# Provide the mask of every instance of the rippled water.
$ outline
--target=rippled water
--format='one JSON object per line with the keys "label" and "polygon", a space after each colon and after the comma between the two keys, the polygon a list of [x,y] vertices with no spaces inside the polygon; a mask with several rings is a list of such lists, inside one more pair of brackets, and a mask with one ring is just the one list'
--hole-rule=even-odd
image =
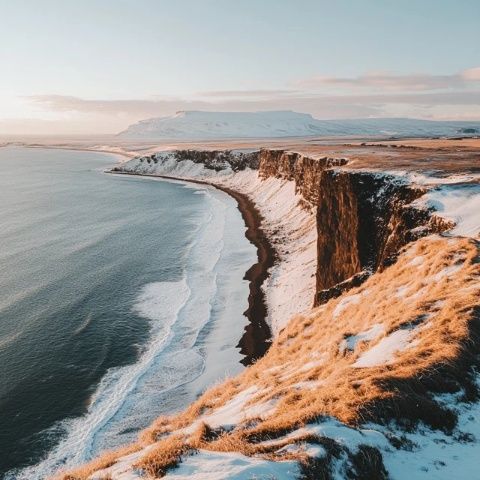
{"label": "rippled water", "polygon": [[248,284],[241,279],[255,259],[255,250],[244,237],[245,228],[234,201],[221,192],[199,186],[104,174],[103,170],[116,159],[105,154],[56,150],[9,148],[0,149],[0,452],[0,470],[6,478],[42,479],[62,464],[72,465],[87,460],[100,451],[134,439],[137,432],[159,414],[172,412],[192,401],[209,383],[241,369],[237,343],[247,320],[241,315],[247,306]]}

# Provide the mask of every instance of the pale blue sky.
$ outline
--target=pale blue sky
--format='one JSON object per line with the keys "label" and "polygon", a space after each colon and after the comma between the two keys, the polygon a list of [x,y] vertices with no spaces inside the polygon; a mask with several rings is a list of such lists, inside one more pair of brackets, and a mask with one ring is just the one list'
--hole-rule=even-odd
{"label": "pale blue sky", "polygon": [[[98,125],[92,131],[113,131],[143,117],[165,114],[187,108],[256,110],[277,108],[291,108],[323,117],[407,115],[437,118],[480,118],[479,94],[480,66],[480,0],[296,0],[175,0],[0,0],[0,66],[0,133],[21,131],[86,132],[93,121]],[[422,96],[419,104],[415,96]]]}

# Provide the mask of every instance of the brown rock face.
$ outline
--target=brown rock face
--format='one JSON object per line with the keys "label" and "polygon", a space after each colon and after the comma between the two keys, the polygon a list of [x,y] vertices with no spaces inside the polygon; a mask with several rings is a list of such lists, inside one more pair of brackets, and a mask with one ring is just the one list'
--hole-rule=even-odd
{"label": "brown rock face", "polygon": [[[408,243],[430,233],[441,232],[452,226],[445,221],[432,215],[431,211],[410,205],[426,191],[398,181],[396,177],[377,173],[335,169],[348,163],[347,159],[330,157],[312,158],[299,153],[276,149],[262,149],[248,152],[221,150],[178,150],[170,153],[178,161],[187,160],[203,164],[206,168],[218,171],[229,167],[235,172],[247,168],[258,169],[260,178],[274,177],[295,182],[295,192],[301,196],[301,206],[308,210],[317,209],[317,253],[316,291],[312,293],[312,303],[316,305],[323,303],[349,289],[359,285],[372,273],[394,262],[399,250]],[[158,159],[153,155],[139,160],[157,163]]]}
{"label": "brown rock face", "polygon": [[[422,236],[447,229],[449,225],[441,221],[433,221],[430,210],[412,207],[411,203],[426,192],[422,189],[397,182],[394,177],[372,173],[354,172],[337,172],[330,170],[323,173],[319,186],[320,193],[317,213],[318,255],[316,305],[340,294],[351,286],[355,286],[360,278],[367,278],[359,272],[367,271],[373,272],[392,263],[401,248],[408,243]],[[325,291],[337,285],[330,293]],[[336,284],[344,282],[342,286]]]}
{"label": "brown rock face", "polygon": [[317,213],[317,292],[331,287],[359,272],[363,268],[360,256],[359,236],[357,233],[360,229],[359,206],[357,194],[352,187],[349,175],[335,175],[324,172],[317,187],[319,194]]}
{"label": "brown rock face", "polygon": [[302,196],[302,207],[309,209],[317,207],[318,253],[316,291],[314,295],[314,304],[318,305],[363,282],[369,274],[392,263],[400,249],[409,242],[427,234],[444,231],[449,228],[448,224],[432,216],[428,210],[411,206],[412,202],[424,194],[425,190],[402,183],[392,176],[366,172],[340,171],[333,168],[347,164],[347,159],[326,157],[315,159],[293,152],[263,149],[259,155],[259,174],[261,178],[275,177],[295,182],[295,191]]}
{"label": "brown rock face", "polygon": [[315,159],[304,156],[298,153],[279,150],[273,150],[261,149],[259,157],[259,176],[262,178],[274,177],[294,181],[296,194],[301,194],[306,208],[316,206],[319,200],[319,186],[322,174],[327,168],[347,164],[347,159],[339,159],[326,157]]}

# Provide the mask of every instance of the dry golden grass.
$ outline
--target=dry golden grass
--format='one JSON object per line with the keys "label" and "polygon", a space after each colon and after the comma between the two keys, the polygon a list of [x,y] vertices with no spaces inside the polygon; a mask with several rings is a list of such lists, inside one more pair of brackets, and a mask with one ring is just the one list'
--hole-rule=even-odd
{"label": "dry golden grass", "polygon": [[156,478],[164,476],[167,470],[174,467],[180,462],[182,455],[193,449],[191,447],[185,444],[183,436],[179,435],[174,435],[160,441],[144,456],[133,467],[140,469],[149,477]]}
{"label": "dry golden grass", "polygon": [[[94,473],[100,470],[102,470],[111,466],[116,462],[118,458],[140,451],[142,447],[140,444],[134,443],[134,444],[112,451],[107,451],[91,462],[68,472],[60,472],[56,477],[55,475],[54,480],[85,480]],[[108,478],[108,473],[105,477]]]}
{"label": "dry golden grass", "polygon": [[[275,450],[292,441],[281,438],[288,432],[324,416],[335,417],[346,424],[355,426],[367,421],[387,421],[393,418],[411,425],[420,420],[435,428],[451,429],[456,421],[454,415],[435,403],[431,391],[451,391],[462,387],[471,392],[468,372],[480,347],[475,329],[480,295],[480,268],[477,242],[467,239],[433,236],[419,240],[403,250],[395,264],[374,275],[362,285],[316,309],[308,316],[294,318],[281,333],[265,356],[238,376],[210,389],[185,411],[170,418],[161,418],[142,434],[134,449],[163,437],[139,464],[149,474],[160,475],[190,449],[203,449],[223,452],[236,451],[248,455],[261,455],[276,459]],[[246,413],[251,405],[274,401],[274,408],[259,418],[246,418],[229,432],[212,429],[208,424],[208,415],[254,385],[258,390],[243,407]],[[409,346],[397,352],[392,362],[366,368],[356,368],[354,364],[362,354],[399,329],[408,329],[412,332]],[[379,323],[384,330],[370,341],[358,341],[352,350],[343,348],[345,339],[366,331]],[[71,473],[61,478],[74,480],[88,478],[88,474]],[[279,439],[273,446],[260,443],[270,439]],[[112,455],[107,462],[98,460],[97,466],[114,461]],[[86,466],[82,472],[92,472],[92,466]]]}

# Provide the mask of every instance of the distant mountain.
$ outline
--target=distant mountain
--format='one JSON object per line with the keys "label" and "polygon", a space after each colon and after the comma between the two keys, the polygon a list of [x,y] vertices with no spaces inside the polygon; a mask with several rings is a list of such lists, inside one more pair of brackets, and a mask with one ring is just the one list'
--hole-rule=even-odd
{"label": "distant mountain", "polygon": [[376,135],[389,136],[474,136],[480,134],[480,122],[433,121],[402,118],[382,118],[335,120],[318,120],[307,114],[290,111],[233,112],[180,111],[174,115],[144,120],[130,126],[118,135],[126,138],[149,139],[204,139],[293,137],[300,136]]}

